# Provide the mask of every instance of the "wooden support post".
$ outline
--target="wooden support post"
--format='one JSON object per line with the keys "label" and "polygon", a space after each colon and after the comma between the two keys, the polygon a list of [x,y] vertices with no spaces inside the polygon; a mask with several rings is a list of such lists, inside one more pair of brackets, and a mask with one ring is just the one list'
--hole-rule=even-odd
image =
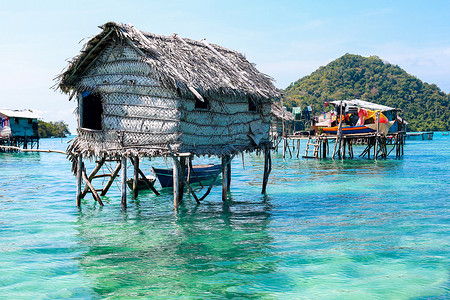
{"label": "wooden support post", "polygon": [[230,155],[227,155],[227,161],[228,163],[226,167],[227,169],[227,181],[228,181],[227,185],[227,189],[228,193],[230,191],[231,183],[231,160]]}
{"label": "wooden support post", "polygon": [[327,157],[327,153],[328,141],[325,137],[323,140],[322,138],[322,158],[326,158]]}
{"label": "wooden support post", "polygon": [[228,155],[226,155],[222,157],[222,201],[226,202],[229,189],[229,176],[228,171],[229,173],[228,164],[229,166],[228,160],[229,162],[230,156]]}
{"label": "wooden support post", "polygon": [[299,158],[300,144],[300,139],[297,139],[297,150],[296,157]]}
{"label": "wooden support post", "polygon": [[132,161],[134,170],[133,177],[133,199],[136,199],[138,195],[138,189],[139,171],[139,157],[136,156]]}
{"label": "wooden support post", "polygon": [[187,164],[186,163],[186,156],[180,156],[179,159],[181,169],[179,182],[180,180],[179,186],[180,190],[179,195],[180,193],[181,197],[180,201],[182,201],[183,196],[184,192],[185,184],[185,172]]}
{"label": "wooden support post", "polygon": [[269,146],[266,146],[264,150],[265,161],[264,162],[264,173],[263,177],[262,194],[265,194],[269,176],[271,171],[271,159],[270,150]]}
{"label": "wooden support post", "polygon": [[377,127],[375,143],[374,154],[374,159],[377,160],[378,156],[378,150],[379,134],[379,112],[377,112],[376,115],[376,121]]}
{"label": "wooden support post", "polygon": [[78,156],[77,163],[77,182],[76,199],[76,203],[77,207],[80,207],[81,205],[81,196],[82,172],[83,163],[82,160],[82,156],[81,152]]}
{"label": "wooden support post", "polygon": [[174,202],[174,206],[175,210],[177,209],[182,200],[183,195],[181,185],[182,187],[182,179],[184,175],[183,172],[183,168],[180,161],[178,161],[178,158],[174,156],[173,159],[173,184]]}
{"label": "wooden support post", "polygon": [[342,138],[341,151],[342,159],[345,159],[345,155],[346,149],[347,140],[345,137],[343,140]]}
{"label": "wooden support post", "polygon": [[122,156],[121,161],[121,204],[123,209],[126,209],[127,207],[127,186],[126,182],[127,178],[127,158]]}

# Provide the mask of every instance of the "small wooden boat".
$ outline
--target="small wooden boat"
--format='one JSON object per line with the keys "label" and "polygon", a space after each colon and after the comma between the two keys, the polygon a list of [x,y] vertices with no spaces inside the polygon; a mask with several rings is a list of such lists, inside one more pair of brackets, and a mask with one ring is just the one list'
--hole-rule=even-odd
{"label": "small wooden boat", "polygon": [[[219,165],[210,164],[208,165],[199,165],[193,166],[193,170],[190,173],[189,183],[204,182],[211,180],[213,180],[215,176],[222,166]],[[173,169],[168,169],[156,168],[152,167],[153,171],[158,179],[162,187],[173,187]],[[187,180],[188,169],[185,169],[185,177]]]}
{"label": "small wooden boat", "polygon": [[[347,134],[351,134],[366,133],[374,132],[377,131],[373,129],[363,125],[364,126],[346,126],[342,127],[342,133],[343,135]],[[337,134],[339,126],[335,126],[333,127],[320,127],[322,128],[322,132],[328,134]]]}
{"label": "small wooden boat", "polygon": [[[144,190],[152,188],[148,185],[148,184],[143,178],[139,178],[138,181],[138,185],[137,183],[138,190]],[[155,183],[156,179],[154,176],[148,175],[150,176],[146,176],[147,180],[151,183],[152,187],[154,183]],[[128,179],[127,182],[128,187],[131,189],[133,188],[133,179]]]}
{"label": "small wooden boat", "polygon": [[[369,124],[354,126],[343,126],[342,129],[342,133],[343,135],[350,134],[356,134],[367,133],[376,132],[377,130],[377,126],[380,133],[384,135],[388,133],[389,129],[394,123],[394,121],[390,121],[386,123],[373,124]],[[322,132],[328,134],[337,134],[339,126],[335,126],[333,127],[320,127],[322,128]]]}

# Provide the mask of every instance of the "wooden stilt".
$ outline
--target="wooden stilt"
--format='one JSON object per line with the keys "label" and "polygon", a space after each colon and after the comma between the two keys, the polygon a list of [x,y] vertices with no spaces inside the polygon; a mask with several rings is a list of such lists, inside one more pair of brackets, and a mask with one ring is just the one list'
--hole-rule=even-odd
{"label": "wooden stilt", "polygon": [[126,182],[127,178],[127,159],[126,157],[122,157],[121,160],[121,204],[123,209],[126,209],[127,207],[127,186]]}
{"label": "wooden stilt", "polygon": [[300,139],[297,139],[297,148],[296,157],[299,158],[300,146]]}
{"label": "wooden stilt", "polygon": [[271,171],[271,159],[270,150],[269,146],[266,146],[264,150],[265,159],[264,164],[264,173],[263,177],[262,194],[265,194],[269,176]]}
{"label": "wooden stilt", "polygon": [[185,183],[185,179],[186,161],[186,157],[184,156],[180,156],[179,158],[180,166],[180,170],[179,177],[180,175],[179,182],[179,189],[180,189],[179,193],[181,198],[180,197],[180,201],[182,201],[184,192]]}
{"label": "wooden stilt", "polygon": [[227,157],[227,161],[228,163],[226,167],[227,169],[227,182],[228,180],[227,187],[227,192],[229,192],[231,187],[231,162],[230,162],[231,160],[230,155],[226,155],[229,157]]}
{"label": "wooden stilt", "polygon": [[347,140],[345,137],[343,140],[342,138],[341,151],[342,159],[345,159],[346,149]]}
{"label": "wooden stilt", "polygon": [[77,167],[77,182],[76,199],[76,203],[77,207],[80,207],[81,205],[81,196],[82,190],[81,192],[82,176],[82,170],[83,164],[82,159],[82,155],[81,152],[78,156]]}
{"label": "wooden stilt", "polygon": [[178,158],[174,156],[173,159],[173,183],[174,203],[174,208],[177,209],[179,205],[179,204],[182,200],[182,193],[181,184],[182,180],[183,172],[181,165],[181,164],[178,160]]}
{"label": "wooden stilt", "polygon": [[229,163],[228,162],[230,158],[230,156],[228,155],[226,155],[222,157],[222,201],[226,202],[229,189],[229,177],[228,173],[229,171],[228,167]]}
{"label": "wooden stilt", "polygon": [[139,171],[139,157],[136,156],[132,161],[134,170],[133,177],[133,199],[136,199],[138,195],[138,189]]}
{"label": "wooden stilt", "polygon": [[[159,196],[160,194],[154,187],[151,183],[146,176],[138,166],[137,171],[138,173],[147,184],[152,191],[157,195]],[[131,160],[134,166],[134,164],[135,163],[132,157]]]}

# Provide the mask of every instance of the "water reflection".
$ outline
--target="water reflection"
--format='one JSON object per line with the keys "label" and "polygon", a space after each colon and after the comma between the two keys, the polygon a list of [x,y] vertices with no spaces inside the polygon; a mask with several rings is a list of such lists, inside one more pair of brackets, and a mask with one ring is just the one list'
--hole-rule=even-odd
{"label": "water reflection", "polygon": [[[265,277],[275,271],[275,263],[271,256],[271,238],[268,228],[271,217],[271,202],[266,198],[244,201],[234,201],[232,197],[228,203],[216,202],[203,203],[199,206],[181,206],[178,214],[174,214],[167,203],[153,204],[147,201],[138,201],[124,214],[120,210],[98,213],[98,210],[85,210],[80,213],[77,221],[80,243],[88,249],[79,257],[79,263],[85,274],[93,279],[95,283],[94,290],[102,297],[144,297],[159,296],[173,297],[185,295],[204,298],[217,297],[261,298],[265,296],[265,292],[256,288],[258,281],[254,278]],[[158,197],[156,202],[165,201]]]}

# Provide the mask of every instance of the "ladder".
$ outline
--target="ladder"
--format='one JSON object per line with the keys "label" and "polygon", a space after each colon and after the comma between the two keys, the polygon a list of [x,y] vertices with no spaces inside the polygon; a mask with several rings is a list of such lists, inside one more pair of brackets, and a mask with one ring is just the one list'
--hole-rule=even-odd
{"label": "ladder", "polygon": [[[302,157],[305,158],[319,158],[320,144],[320,137],[315,137],[309,136],[306,146],[305,153],[306,154]],[[313,151],[313,152],[312,156],[309,155],[309,151]],[[310,150],[309,148],[310,146],[314,146],[314,148]]]}

